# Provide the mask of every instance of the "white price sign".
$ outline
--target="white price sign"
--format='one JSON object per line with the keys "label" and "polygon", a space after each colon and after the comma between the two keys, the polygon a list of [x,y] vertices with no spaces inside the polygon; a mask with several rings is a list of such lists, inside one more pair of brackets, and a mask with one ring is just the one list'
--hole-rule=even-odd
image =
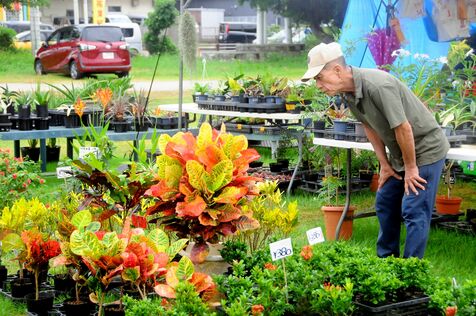
{"label": "white price sign", "polygon": [[56,174],[58,179],[63,179],[68,178],[73,176],[72,171],[72,170],[71,166],[67,166],[65,167],[57,167],[56,170]]}
{"label": "white price sign", "polygon": [[293,250],[291,240],[291,238],[287,238],[270,244],[269,246],[272,259],[274,261],[293,255]]}
{"label": "white price sign", "polygon": [[321,243],[325,241],[321,226],[315,228],[311,229],[306,232],[309,244],[312,245],[316,244],[317,243]]}
{"label": "white price sign", "polygon": [[99,148],[97,147],[80,147],[79,150],[79,158],[83,158],[90,153],[94,153],[97,158],[99,157]]}

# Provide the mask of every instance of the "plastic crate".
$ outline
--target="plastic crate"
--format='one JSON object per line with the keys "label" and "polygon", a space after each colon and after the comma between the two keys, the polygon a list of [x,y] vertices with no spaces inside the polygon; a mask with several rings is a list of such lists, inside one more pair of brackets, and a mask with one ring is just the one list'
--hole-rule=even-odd
{"label": "plastic crate", "polygon": [[403,316],[428,316],[428,303],[431,299],[427,296],[422,297],[416,298],[400,302],[379,306],[369,306],[358,302],[354,302],[357,307],[357,309],[354,315],[359,316],[392,316],[396,315]]}

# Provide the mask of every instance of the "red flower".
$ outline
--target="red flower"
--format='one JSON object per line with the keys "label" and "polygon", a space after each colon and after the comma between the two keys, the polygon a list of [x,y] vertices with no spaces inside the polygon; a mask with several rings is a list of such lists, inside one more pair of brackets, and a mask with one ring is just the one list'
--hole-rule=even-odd
{"label": "red flower", "polygon": [[27,183],[23,183],[22,185],[25,189],[27,187]]}
{"label": "red flower", "polygon": [[271,263],[265,263],[264,268],[268,270],[276,270],[277,268],[276,266]]}
{"label": "red flower", "polygon": [[251,309],[252,315],[255,316],[262,315],[262,314],[264,311],[264,307],[261,305],[253,305]]}
{"label": "red flower", "polygon": [[45,180],[44,179],[40,179],[39,182],[40,184],[44,184],[45,182]]}
{"label": "red flower", "polygon": [[30,184],[31,184],[31,179],[27,179],[27,183]]}
{"label": "red flower", "polygon": [[14,179],[17,179],[17,174],[12,174],[12,178]]}
{"label": "red flower", "polygon": [[305,246],[304,246],[300,254],[303,259],[306,260],[306,261],[311,259],[313,255],[312,248],[311,246],[307,245]]}

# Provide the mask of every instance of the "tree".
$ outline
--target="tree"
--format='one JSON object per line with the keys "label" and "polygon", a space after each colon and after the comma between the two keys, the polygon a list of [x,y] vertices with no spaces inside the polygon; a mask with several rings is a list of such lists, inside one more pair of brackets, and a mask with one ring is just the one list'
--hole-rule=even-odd
{"label": "tree", "polygon": [[341,27],[345,14],[348,2],[348,0],[264,0],[239,0],[240,4],[247,2],[249,2],[250,6],[255,8],[258,7],[263,10],[271,10],[276,13],[289,18],[296,23],[308,24],[315,35],[321,33],[320,23],[328,23],[332,18],[337,26]]}
{"label": "tree", "polygon": [[175,20],[178,14],[174,0],[156,0],[153,12],[149,13],[148,18],[145,23],[148,28],[148,31],[145,35],[145,45],[147,49],[152,55],[160,52],[173,52],[177,50],[169,38],[163,36],[166,29],[175,23]]}
{"label": "tree", "polygon": [[16,2],[27,5],[32,6],[38,6],[40,7],[45,5],[49,3],[49,0],[0,0],[0,7],[6,7],[4,8],[11,7],[12,4]]}

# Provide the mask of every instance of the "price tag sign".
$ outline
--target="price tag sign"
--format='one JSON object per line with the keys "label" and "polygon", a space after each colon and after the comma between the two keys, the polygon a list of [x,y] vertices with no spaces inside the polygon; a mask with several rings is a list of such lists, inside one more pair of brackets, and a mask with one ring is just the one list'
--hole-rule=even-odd
{"label": "price tag sign", "polygon": [[311,229],[306,232],[309,244],[312,245],[316,244],[317,243],[321,243],[325,241],[321,226],[315,228]]}
{"label": "price tag sign", "polygon": [[97,158],[99,157],[99,148],[97,147],[80,147],[79,150],[79,158],[83,158],[90,153],[94,153]]}
{"label": "price tag sign", "polygon": [[293,255],[293,250],[291,240],[291,238],[287,238],[270,244],[269,246],[272,259],[274,261]]}
{"label": "price tag sign", "polygon": [[72,170],[71,166],[68,166],[64,167],[57,167],[56,170],[56,174],[58,179],[63,179],[68,178],[73,176]]}

